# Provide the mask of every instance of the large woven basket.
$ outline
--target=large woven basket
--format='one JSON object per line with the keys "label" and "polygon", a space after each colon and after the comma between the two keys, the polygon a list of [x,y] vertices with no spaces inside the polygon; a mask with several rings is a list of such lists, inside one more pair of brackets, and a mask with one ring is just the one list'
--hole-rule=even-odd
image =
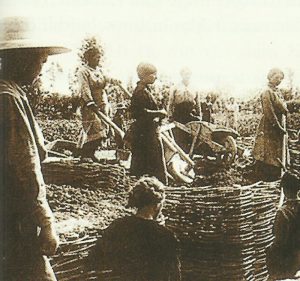
{"label": "large woven basket", "polygon": [[[180,240],[183,280],[238,280],[267,280],[268,274],[266,266],[266,250],[273,241],[272,228],[276,210],[275,206],[279,197],[278,182],[268,183],[259,182],[251,186],[241,187],[197,187],[193,188],[183,187],[167,188],[167,195],[166,206],[164,213],[166,220],[166,226],[172,229]],[[79,281],[100,279],[101,280],[123,280],[108,271],[98,272],[90,271],[86,268],[85,263],[89,250],[94,244],[100,233],[93,232],[75,240],[66,241],[60,248],[59,253],[53,257],[52,264],[59,281]],[[134,182],[134,179],[127,179],[127,183]]]}
{"label": "large woven basket", "polygon": [[278,182],[268,183],[259,182],[251,186],[237,187],[206,187],[188,188],[184,187],[168,189],[167,204],[165,211],[167,226],[176,233],[181,243],[182,267],[184,280],[267,280],[268,276],[266,264],[266,250],[271,244],[273,239],[272,228],[276,212],[276,204],[279,198]]}

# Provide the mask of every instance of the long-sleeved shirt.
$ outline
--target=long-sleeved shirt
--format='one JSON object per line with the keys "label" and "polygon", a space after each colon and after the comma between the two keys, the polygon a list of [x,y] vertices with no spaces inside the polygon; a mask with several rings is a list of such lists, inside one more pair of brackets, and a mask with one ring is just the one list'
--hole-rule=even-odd
{"label": "long-sleeved shirt", "polygon": [[283,138],[283,134],[280,130],[280,128],[283,128],[282,117],[283,115],[287,114],[288,111],[284,101],[280,96],[280,92],[277,88],[273,88],[269,86],[262,92],[261,97],[263,112],[257,131],[255,142],[253,150],[253,155],[256,161],[261,161],[272,166],[281,167],[281,163],[277,160],[280,159],[282,162],[282,153],[283,149],[287,150],[287,145],[284,146]]}
{"label": "long-sleeved shirt", "polygon": [[300,200],[289,200],[277,211],[273,229],[275,236],[274,242],[269,251],[268,256],[268,269],[270,274],[278,279],[282,279],[293,278],[295,274],[300,268]]}
{"label": "long-sleeved shirt", "polygon": [[46,199],[46,193],[45,186],[41,170],[41,161],[46,157],[46,151],[44,148],[44,140],[37,123],[34,118],[25,93],[16,83],[2,80],[0,80],[0,150],[1,160],[0,165],[2,186],[1,195],[1,207],[3,212],[1,215],[5,216],[5,221],[9,223],[19,223],[10,221],[6,217],[20,218],[20,222],[24,220],[28,220],[41,227],[45,226],[53,221],[53,216]]}
{"label": "long-sleeved shirt", "polygon": [[104,89],[107,83],[107,78],[103,74],[100,68],[98,67],[94,69],[84,64],[79,70],[78,74],[79,90],[81,98],[81,107],[82,123],[83,129],[82,129],[78,143],[78,147],[82,147],[84,143],[88,142],[93,141],[107,137],[108,128],[106,124],[97,116],[89,106],[93,104],[97,106],[104,114],[109,115],[109,104],[107,95]]}
{"label": "long-sleeved shirt", "polygon": [[128,216],[116,220],[104,231],[103,236],[97,243],[95,248],[91,251],[89,260],[92,269],[112,269],[112,276],[117,275],[122,281],[145,281],[181,281],[180,266],[178,255],[178,242],[173,233],[165,227],[160,225],[155,220],[148,220],[134,216]]}

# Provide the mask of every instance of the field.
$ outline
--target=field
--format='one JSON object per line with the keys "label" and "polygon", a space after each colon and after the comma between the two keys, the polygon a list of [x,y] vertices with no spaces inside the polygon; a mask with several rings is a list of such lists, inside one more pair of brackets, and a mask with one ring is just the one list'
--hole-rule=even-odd
{"label": "field", "polygon": [[[115,216],[123,212],[116,211],[118,208],[123,210],[125,203],[124,199],[125,195],[117,200],[113,199],[115,195],[107,191],[98,189],[95,185],[91,190],[91,186],[87,187],[66,185],[55,185],[50,178],[49,182],[48,193],[49,199],[59,221],[59,229],[61,229],[62,221],[67,220],[74,222],[74,227],[87,226],[93,225],[102,227],[107,225]],[[214,164],[207,165],[205,170],[197,171],[203,175],[195,179],[193,186],[217,185],[226,186],[231,186],[235,184],[244,185],[254,183],[245,177],[248,171],[242,169],[243,166],[251,161],[251,156],[250,159],[240,159],[236,164],[229,168],[216,168]],[[58,139],[70,140],[76,142],[78,138],[81,127],[81,123],[79,119],[74,118],[70,120],[64,119],[51,119],[39,118],[38,121],[42,129],[44,136],[47,141],[52,141]],[[240,116],[239,129],[241,136],[238,140],[238,143],[249,149],[252,147],[256,128],[259,118],[258,114],[245,114]],[[300,114],[289,115],[288,122],[289,129],[300,129]],[[70,232],[74,231],[69,227]]]}
{"label": "field", "polygon": [[[78,254],[86,252],[89,246],[75,250],[70,250],[73,241],[94,241],[95,237],[101,235],[102,230],[110,224],[115,218],[130,214],[133,210],[126,208],[127,193],[131,180],[126,169],[114,163],[100,164],[85,164],[73,159],[66,159],[61,166],[58,162],[43,163],[44,179],[48,186],[47,196],[51,207],[55,214],[56,220],[56,228],[63,244],[57,255],[53,258],[52,263],[59,280],[65,281],[70,280],[77,281],[82,271],[80,267],[73,268],[72,262],[78,258]],[[204,171],[201,161],[195,168],[197,174],[190,191],[201,186],[210,186],[214,189],[220,187],[229,188],[243,186],[254,183],[255,179],[247,177],[250,171],[243,168],[251,162],[251,156],[247,158],[240,158],[231,168],[217,167],[214,162],[206,163]],[[80,120],[75,118],[69,119],[53,119],[39,118],[38,121],[42,128],[46,141],[52,141],[56,139],[63,139],[76,142],[81,128]],[[237,142],[250,150],[253,144],[255,132],[259,119],[259,114],[245,114],[240,117],[238,130],[241,135]],[[295,114],[288,117],[288,127],[297,131],[300,127],[300,114]],[[65,271],[65,261],[70,262],[70,270]],[[174,193],[170,192],[170,196],[176,196],[176,187]],[[172,208],[169,201],[168,211]],[[183,191],[179,185],[177,189]],[[224,122],[220,118],[220,123]]]}

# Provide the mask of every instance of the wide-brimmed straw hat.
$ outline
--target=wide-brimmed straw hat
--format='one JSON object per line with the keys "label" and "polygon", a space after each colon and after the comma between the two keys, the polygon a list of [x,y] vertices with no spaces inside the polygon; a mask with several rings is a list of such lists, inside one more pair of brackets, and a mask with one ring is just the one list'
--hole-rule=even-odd
{"label": "wide-brimmed straw hat", "polygon": [[0,23],[0,54],[6,52],[10,50],[23,49],[42,49],[50,55],[65,53],[71,50],[55,42],[48,39],[44,40],[40,38],[42,37],[36,38],[29,20],[25,18],[19,17],[9,17],[7,18],[3,18]]}

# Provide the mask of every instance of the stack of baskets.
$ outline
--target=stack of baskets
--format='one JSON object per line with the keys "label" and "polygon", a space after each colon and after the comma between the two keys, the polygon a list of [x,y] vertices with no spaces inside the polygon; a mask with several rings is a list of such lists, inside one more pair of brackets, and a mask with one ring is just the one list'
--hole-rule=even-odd
{"label": "stack of baskets", "polygon": [[[256,280],[265,280],[269,277],[266,268],[266,249],[273,240],[272,229],[273,223],[276,212],[275,203],[279,196],[276,190],[277,183],[258,183],[253,186],[243,187],[210,187],[168,189],[167,198],[167,204],[165,212],[167,225],[176,233],[181,242],[181,248],[183,276],[185,280]],[[269,192],[275,194],[276,199],[269,196]]]}

